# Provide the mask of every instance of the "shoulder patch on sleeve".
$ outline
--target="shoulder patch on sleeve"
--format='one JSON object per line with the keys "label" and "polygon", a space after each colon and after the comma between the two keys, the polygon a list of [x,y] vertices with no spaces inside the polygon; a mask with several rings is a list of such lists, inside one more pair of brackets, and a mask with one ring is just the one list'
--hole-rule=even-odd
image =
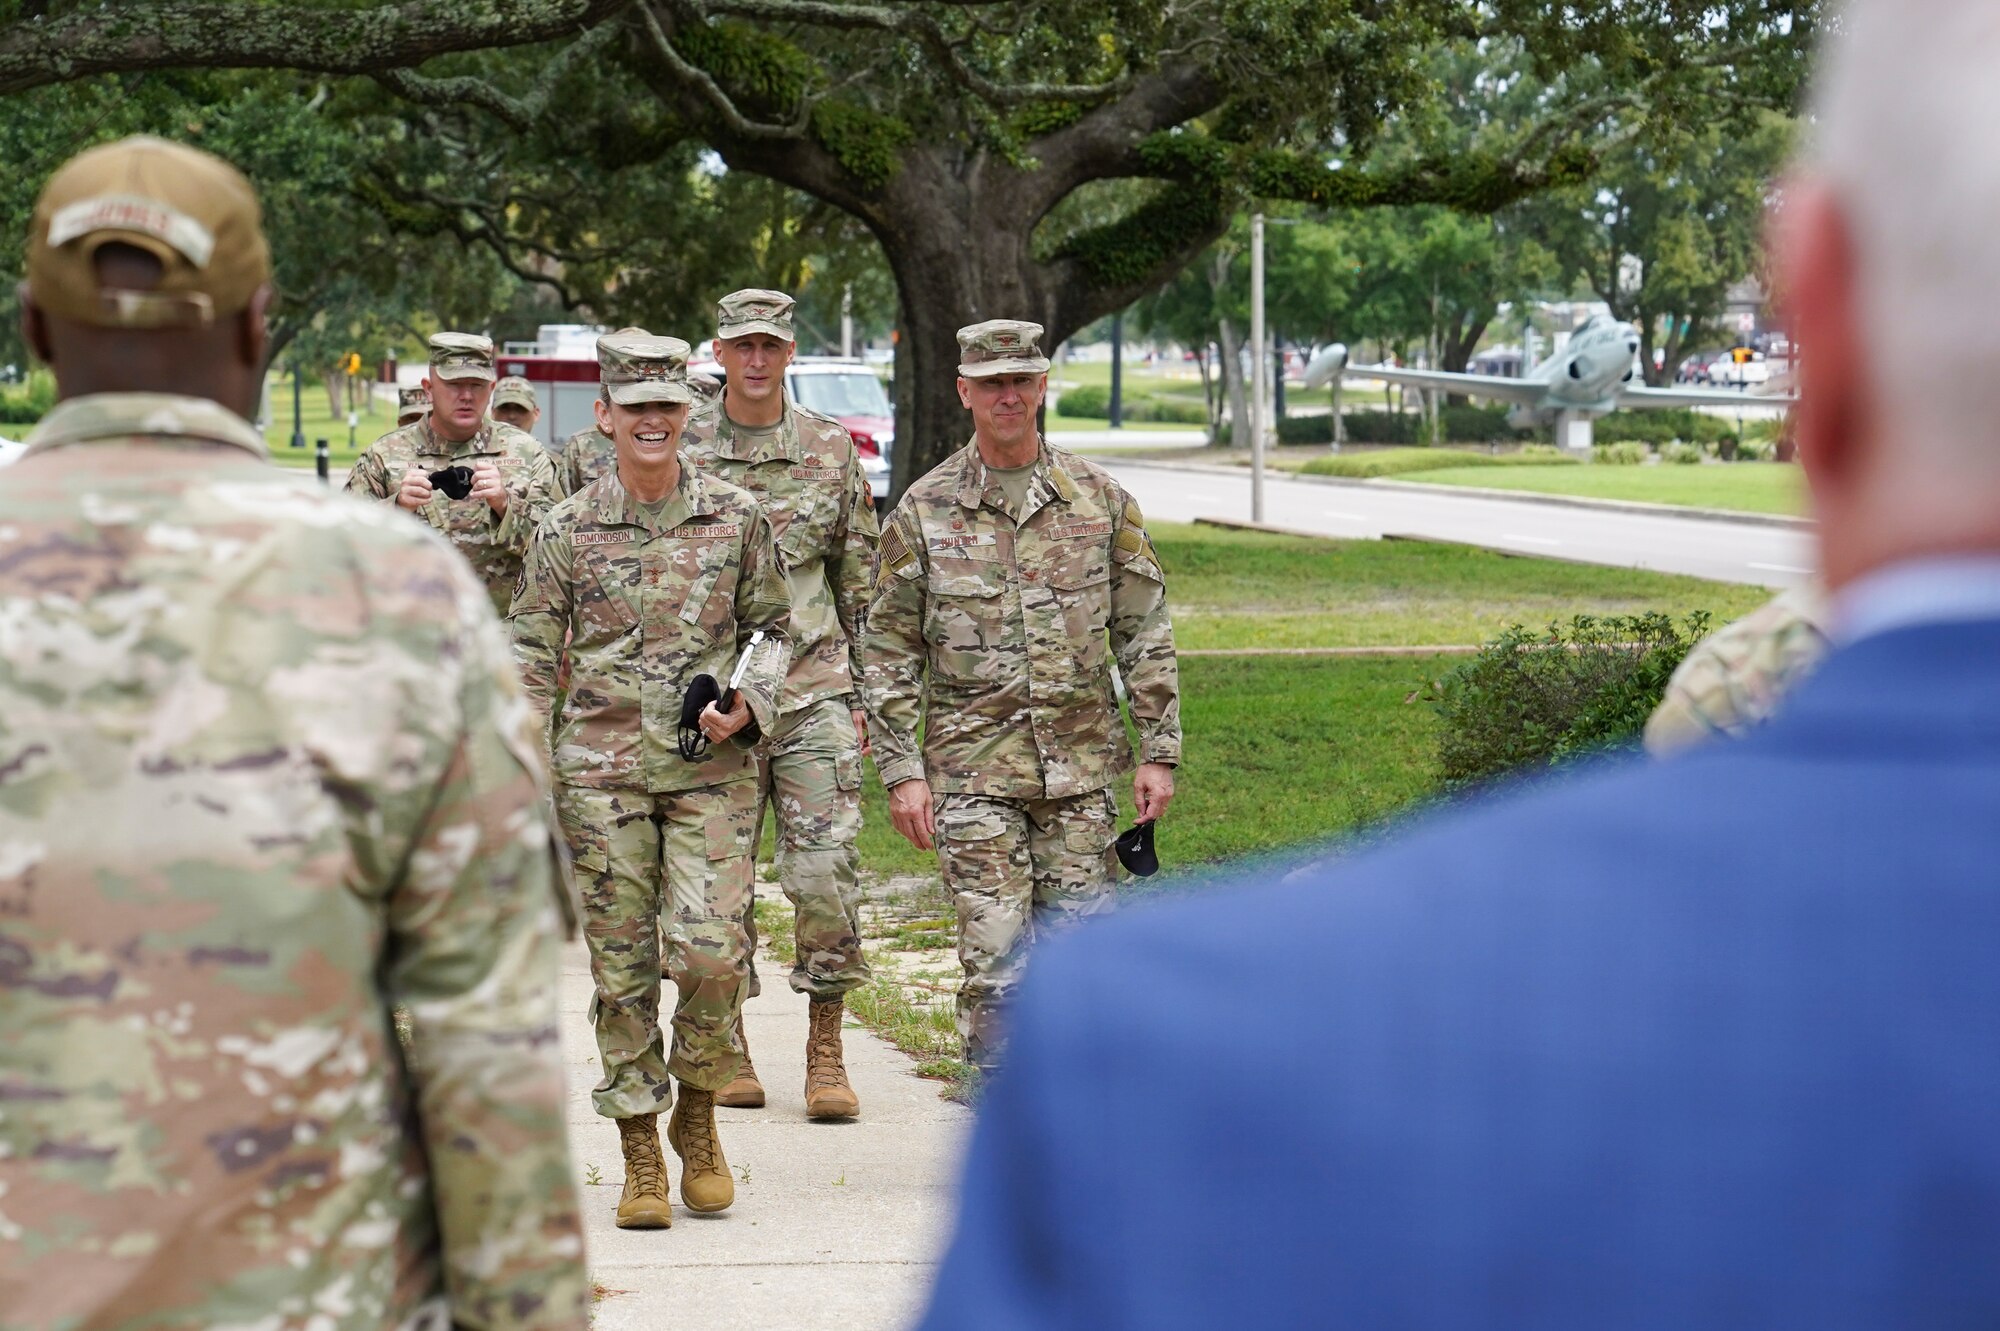
{"label": "shoulder patch on sleeve", "polygon": [[883,565],[900,575],[915,567],[918,561],[915,553],[908,547],[898,525],[893,523],[881,533],[879,549]]}

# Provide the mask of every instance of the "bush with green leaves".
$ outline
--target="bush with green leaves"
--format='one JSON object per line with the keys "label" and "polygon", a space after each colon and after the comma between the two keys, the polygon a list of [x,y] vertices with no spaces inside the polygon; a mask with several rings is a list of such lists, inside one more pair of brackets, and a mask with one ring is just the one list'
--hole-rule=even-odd
{"label": "bush with green leaves", "polygon": [[1639,465],[1645,462],[1649,452],[1646,446],[1637,442],[1622,441],[1598,444],[1591,455],[1594,462],[1601,465]]}
{"label": "bush with green leaves", "polygon": [[1734,423],[1724,418],[1690,410],[1631,410],[1611,412],[1597,421],[1595,427],[1596,438],[1606,441],[1633,441],[1657,447],[1676,440],[1700,443],[1718,443],[1726,438],[1733,439],[1738,435]]}
{"label": "bush with green leaves", "polygon": [[1526,448],[1513,453],[1489,453],[1440,448],[1397,447],[1330,454],[1310,459],[1300,469],[1303,474],[1359,478],[1373,478],[1460,467],[1493,468],[1575,465],[1576,461],[1550,446],[1537,453]]}
{"label": "bush with green leaves", "polygon": [[[1205,424],[1208,418],[1203,404],[1145,395],[1126,395],[1121,403],[1121,418],[1130,422],[1161,422]],[[1055,409],[1057,415],[1069,418],[1107,419],[1110,411],[1110,394],[1107,386],[1086,385],[1064,391],[1057,399]]]}
{"label": "bush with green leaves", "polygon": [[1672,442],[1661,451],[1662,463],[1677,465],[1700,465],[1704,460],[1704,451],[1699,444],[1682,442]]}
{"label": "bush with green leaves", "polygon": [[1109,411],[1109,388],[1092,384],[1063,390],[1057,400],[1055,410],[1058,415],[1066,417],[1091,418],[1106,418]]}
{"label": "bush with green leaves", "polygon": [[39,369],[31,372],[23,383],[12,385],[0,385],[0,424],[15,425],[30,425],[37,422],[55,405],[57,389],[53,373]]}
{"label": "bush with green leaves", "polygon": [[1127,421],[1143,423],[1207,424],[1208,411],[1202,403],[1163,397],[1139,397],[1124,407],[1123,418]]}
{"label": "bush with green leaves", "polygon": [[1734,460],[1740,462],[1769,461],[1775,453],[1775,441],[1768,436],[1761,438],[1745,438],[1738,443]]}
{"label": "bush with green leaves", "polygon": [[1633,616],[1580,616],[1538,632],[1514,624],[1457,667],[1428,682],[1422,694],[1438,716],[1438,763],[1446,788],[1463,787],[1521,769],[1554,766],[1590,752],[1636,748],[1645,723],[1662,698],[1669,677],[1693,645],[1709,632],[1709,614],[1697,611],[1680,622],[1659,612]]}

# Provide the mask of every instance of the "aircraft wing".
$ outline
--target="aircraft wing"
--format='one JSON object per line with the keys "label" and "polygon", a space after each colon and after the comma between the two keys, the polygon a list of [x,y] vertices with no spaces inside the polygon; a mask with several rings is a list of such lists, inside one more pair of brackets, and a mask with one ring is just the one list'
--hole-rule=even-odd
{"label": "aircraft wing", "polygon": [[1629,408],[1670,409],[1705,406],[1710,407],[1788,407],[1797,403],[1796,395],[1791,393],[1761,393],[1753,389],[1740,390],[1725,388],[1695,389],[1638,387],[1625,387],[1618,396],[1619,406]]}
{"label": "aircraft wing", "polygon": [[1343,372],[1346,379],[1370,379],[1420,388],[1531,406],[1543,404],[1549,385],[1544,381],[1384,366],[1350,366]]}

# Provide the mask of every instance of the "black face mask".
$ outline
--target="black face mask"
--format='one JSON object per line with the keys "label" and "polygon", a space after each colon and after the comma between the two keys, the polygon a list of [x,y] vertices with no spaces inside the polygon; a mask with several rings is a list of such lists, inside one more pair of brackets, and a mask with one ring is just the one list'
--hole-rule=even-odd
{"label": "black face mask", "polygon": [[474,474],[471,468],[462,464],[452,466],[430,473],[427,478],[430,484],[453,500],[462,500],[470,495],[474,481]]}
{"label": "black face mask", "polygon": [[1155,822],[1149,821],[1137,824],[1118,836],[1114,844],[1116,855],[1128,872],[1141,877],[1150,876],[1158,871],[1159,863],[1155,848]]}
{"label": "black face mask", "polygon": [[700,762],[707,754],[711,746],[708,738],[699,726],[699,718],[707,706],[720,701],[721,691],[714,676],[704,673],[696,676],[684,693],[677,729],[677,747],[681,757],[688,762]]}

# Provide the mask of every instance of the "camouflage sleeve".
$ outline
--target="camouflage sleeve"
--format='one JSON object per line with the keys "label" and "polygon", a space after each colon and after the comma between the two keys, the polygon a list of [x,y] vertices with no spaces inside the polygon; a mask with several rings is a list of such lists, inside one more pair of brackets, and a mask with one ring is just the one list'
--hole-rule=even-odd
{"label": "camouflage sleeve", "polygon": [[1111,645],[1126,686],[1130,716],[1140,733],[1141,761],[1178,765],[1182,751],[1177,663],[1162,570],[1136,501],[1123,495],[1120,516],[1114,525],[1109,632]]}
{"label": "camouflage sleeve", "polygon": [[899,507],[882,531],[874,590],[865,621],[862,639],[863,691],[876,763],[885,788],[926,776],[917,732],[921,719],[927,649],[923,634],[926,592],[920,529],[907,506]]}
{"label": "camouflage sleeve", "polygon": [[452,1325],[491,1331],[581,1329],[588,1324],[588,1281],[565,1132],[565,1100],[558,1021],[559,871],[542,766],[528,739],[529,711],[508,667],[505,639],[469,571],[461,596],[458,732],[403,864],[385,902],[390,944],[383,974],[386,997],[409,1014],[408,1076],[431,1175]]}
{"label": "camouflage sleeve", "polygon": [[511,495],[507,510],[501,517],[495,543],[510,551],[524,551],[549,508],[560,498],[553,465],[537,442],[527,457],[523,470],[525,477],[519,492]]}
{"label": "camouflage sleeve", "polygon": [[868,481],[857,454],[850,453],[846,470],[843,525],[826,572],[839,622],[847,640],[850,674],[855,692],[845,700],[850,710],[858,709],[862,675],[861,642],[874,578],[879,526]]}
{"label": "camouflage sleeve", "polygon": [[372,446],[363,452],[350,469],[344,487],[344,492],[381,500],[391,500],[400,487],[399,481],[392,484],[382,455]]}
{"label": "camouflage sleeve", "polygon": [[[755,512],[744,536],[742,564],[736,585],[734,613],[737,627],[737,653],[749,645],[752,634],[761,630],[765,637],[750,661],[741,689],[763,734],[775,734],[778,700],[790,661],[790,644],[787,628],[792,610],[789,589],[767,518],[760,510]],[[744,731],[733,738],[741,747],[753,747],[755,741]]]}
{"label": "camouflage sleeve", "polygon": [[577,434],[565,441],[561,461],[557,469],[557,483],[564,496],[574,495],[583,488],[585,483],[582,473],[582,435]]}
{"label": "camouflage sleeve", "polygon": [[1784,594],[1695,644],[1670,677],[1662,700],[1644,727],[1644,746],[1649,753],[1661,757],[1715,738],[1741,736],[1770,717],[1829,649],[1822,626],[1828,617],[1821,593],[1807,587]]}
{"label": "camouflage sleeve", "polygon": [[547,754],[561,667],[570,626],[573,595],[573,553],[565,531],[546,523],[538,528],[529,547],[508,617],[515,663]]}

